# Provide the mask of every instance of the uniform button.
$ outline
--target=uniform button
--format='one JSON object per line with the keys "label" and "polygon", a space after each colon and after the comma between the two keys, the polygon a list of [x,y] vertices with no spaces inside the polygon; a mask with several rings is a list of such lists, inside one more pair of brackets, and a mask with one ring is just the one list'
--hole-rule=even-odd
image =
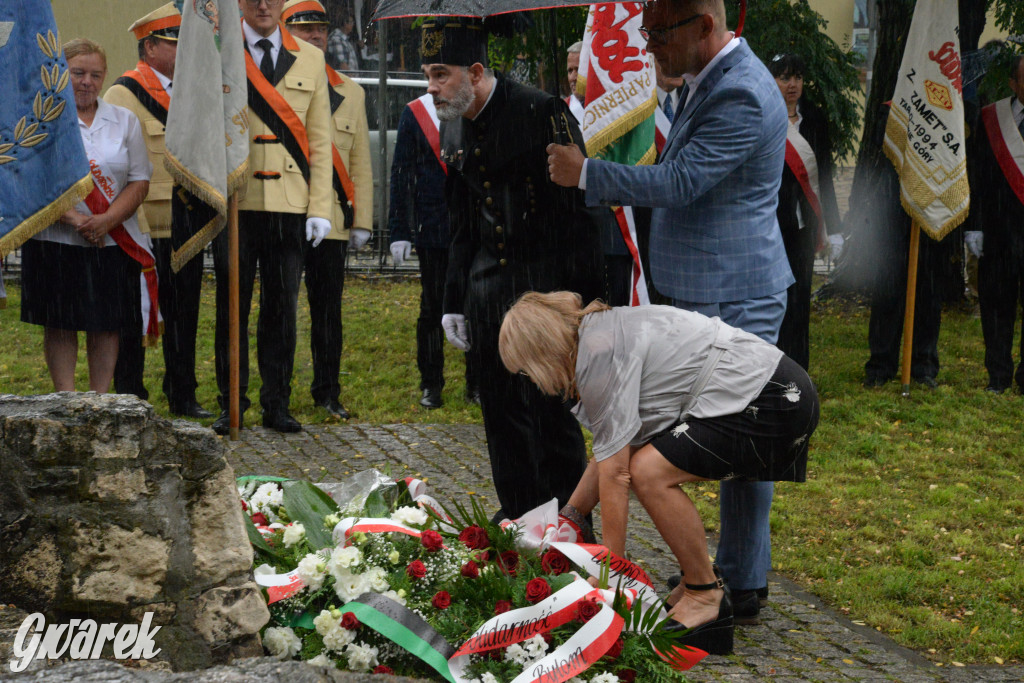
{"label": "uniform button", "polygon": [[480,157],[482,152],[480,151],[482,150],[478,147],[474,149],[474,155],[478,157]]}
{"label": "uniform button", "polygon": [[478,170],[482,173],[486,172],[486,167],[482,165],[480,165]]}
{"label": "uniform button", "polygon": [[503,250],[505,248],[505,244],[503,243],[499,243],[498,242],[497,247],[499,250]]}
{"label": "uniform button", "polygon": [[496,226],[495,229],[496,234],[503,234],[503,227],[499,225],[500,226]]}
{"label": "uniform button", "polygon": [[507,260],[503,258],[499,260],[499,264],[502,266],[506,266],[507,264]]}
{"label": "uniform button", "polygon": [[527,183],[531,183],[532,181],[532,177],[528,176],[525,179]]}
{"label": "uniform button", "polygon": [[486,181],[483,183],[483,187],[486,189],[490,189],[491,187],[491,183],[490,181]]}
{"label": "uniform button", "polygon": [[485,200],[485,205],[488,206],[492,206],[493,204],[493,198],[489,197],[488,196]]}

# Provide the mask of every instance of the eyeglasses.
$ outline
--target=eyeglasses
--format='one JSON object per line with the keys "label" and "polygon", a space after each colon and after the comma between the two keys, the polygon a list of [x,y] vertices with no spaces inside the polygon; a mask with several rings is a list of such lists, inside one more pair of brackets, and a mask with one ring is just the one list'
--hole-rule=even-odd
{"label": "eyeglasses", "polygon": [[247,5],[254,8],[258,7],[261,3],[265,3],[268,8],[275,8],[282,5],[285,0],[246,0]]}
{"label": "eyeglasses", "polygon": [[648,42],[653,42],[663,44],[667,42],[671,32],[703,16],[703,13],[698,13],[688,18],[666,27],[657,29],[648,29],[647,27],[641,26],[638,31],[643,39]]}

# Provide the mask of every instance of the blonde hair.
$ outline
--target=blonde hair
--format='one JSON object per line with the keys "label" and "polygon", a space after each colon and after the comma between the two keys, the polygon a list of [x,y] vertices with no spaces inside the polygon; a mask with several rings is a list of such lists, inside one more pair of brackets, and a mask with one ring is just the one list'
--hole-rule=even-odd
{"label": "blonde hair", "polygon": [[610,309],[609,305],[597,299],[583,309],[580,294],[566,291],[548,293],[527,292],[511,307],[504,317],[499,334],[499,351],[502,361],[509,372],[525,374],[546,395],[569,397],[576,397],[575,369],[578,347],[578,328],[585,315]]}
{"label": "blonde hair", "polygon": [[74,58],[80,56],[94,54],[100,55],[104,66],[104,72],[107,68],[107,59],[105,51],[98,43],[86,38],[77,38],[71,40],[63,45],[63,50],[66,61],[69,62]]}

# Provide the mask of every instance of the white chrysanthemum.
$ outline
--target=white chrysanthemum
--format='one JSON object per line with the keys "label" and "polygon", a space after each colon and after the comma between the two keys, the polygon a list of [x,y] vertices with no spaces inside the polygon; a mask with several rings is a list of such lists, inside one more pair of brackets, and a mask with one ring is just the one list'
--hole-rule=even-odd
{"label": "white chrysanthemum", "polygon": [[530,657],[528,652],[520,645],[517,643],[508,646],[504,654],[504,659],[517,665],[522,667],[530,663],[532,658]]}
{"label": "white chrysanthemum", "polygon": [[605,672],[598,675],[591,679],[590,683],[619,683],[619,677],[611,673]]}
{"label": "white chrysanthemum", "polygon": [[301,523],[295,522],[285,527],[283,535],[283,542],[286,548],[290,548],[302,541],[305,536],[305,531],[304,527]]}
{"label": "white chrysanthemum", "polygon": [[390,585],[387,580],[387,574],[384,569],[377,567],[373,567],[362,575],[366,581],[370,589],[377,593],[381,593],[389,589]]}
{"label": "white chrysanthemum", "polygon": [[785,390],[784,395],[787,400],[795,403],[800,401],[801,393],[795,382],[790,382]]}
{"label": "white chrysanthemum", "polygon": [[395,521],[405,524],[415,526],[421,526],[427,523],[428,516],[423,510],[417,507],[406,506],[398,509],[392,513],[391,518]]}
{"label": "white chrysanthemum", "polygon": [[542,658],[546,654],[548,645],[547,643],[541,635],[538,634],[523,643],[524,646],[531,658],[535,660]]}
{"label": "white chrysanthemum", "polygon": [[355,632],[342,627],[336,623],[323,636],[324,646],[333,651],[342,652],[344,648],[353,642],[355,638]]}
{"label": "white chrysanthemum", "polygon": [[363,671],[368,671],[378,665],[377,655],[379,650],[375,647],[359,643],[354,643],[347,646],[345,653],[347,660],[349,670],[358,672]]}
{"label": "white chrysanthemum", "polygon": [[264,563],[254,568],[253,572],[254,576],[267,575],[276,575],[276,569],[272,566],[266,563]]}
{"label": "white chrysanthemum", "polygon": [[495,675],[489,672],[484,672],[479,680],[483,683],[501,683],[496,677]]}
{"label": "white chrysanthemum", "polygon": [[688,423],[684,422],[674,428],[671,433],[673,436],[678,437],[685,433],[689,428]]}
{"label": "white chrysanthemum", "polygon": [[328,610],[322,610],[318,616],[313,619],[314,626],[317,633],[322,636],[326,635],[332,628],[338,625],[340,620],[336,617]]}
{"label": "white chrysanthemum", "polygon": [[276,657],[281,660],[287,660],[292,658],[301,650],[302,642],[291,628],[287,627],[270,627],[264,632],[263,641],[264,646],[271,655]]}
{"label": "white chrysanthemum", "polygon": [[388,590],[384,592],[383,591],[382,595],[402,605],[406,605],[406,600],[404,596],[404,591],[401,593],[399,593],[394,590]]}
{"label": "white chrysanthemum", "polygon": [[343,571],[335,574],[335,589],[336,593],[341,600],[346,603],[369,591],[368,583],[362,575],[350,573]]}
{"label": "white chrysanthemum", "polygon": [[311,665],[327,668],[335,668],[335,663],[325,654],[322,653],[306,661]]}
{"label": "white chrysanthemum", "polygon": [[256,511],[267,513],[272,512],[271,508],[279,508],[283,503],[283,492],[276,483],[265,483],[257,488],[250,501],[251,507]]}
{"label": "white chrysanthemum", "polygon": [[345,547],[337,547],[332,551],[329,563],[329,569],[332,573],[336,573],[340,569],[345,569],[359,565],[362,560],[362,554],[360,550],[352,545]]}
{"label": "white chrysanthemum", "polygon": [[319,590],[322,586],[326,576],[327,565],[325,559],[316,554],[310,553],[305,556],[299,563],[297,569],[298,574],[309,590],[314,591]]}

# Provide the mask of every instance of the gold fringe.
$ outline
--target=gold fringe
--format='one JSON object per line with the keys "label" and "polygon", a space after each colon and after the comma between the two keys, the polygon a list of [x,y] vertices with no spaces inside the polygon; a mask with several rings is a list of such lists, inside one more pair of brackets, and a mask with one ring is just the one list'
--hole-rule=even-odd
{"label": "gold fringe", "polygon": [[635,165],[652,165],[655,161],[657,157],[657,151],[656,146],[653,142],[648,150]]}
{"label": "gold fringe", "polygon": [[178,273],[182,267],[201,252],[220,232],[226,223],[225,216],[218,215],[192,236],[177,250],[172,253],[171,260],[171,268],[174,273]]}
{"label": "gold fringe", "polygon": [[5,257],[33,236],[58,220],[65,212],[87,196],[94,187],[91,173],[76,182],[51,203],[23,221],[7,234],[0,238],[0,258]]}
{"label": "gold fringe", "polygon": [[202,201],[216,210],[219,214],[226,215],[227,209],[226,197],[213,187],[191,172],[175,157],[167,151],[164,161],[165,168],[178,183]]}
{"label": "gold fringe", "polygon": [[227,180],[227,193],[229,197],[241,188],[245,186],[247,182],[247,173],[249,169],[248,157],[242,164],[228,175]]}
{"label": "gold fringe", "polygon": [[158,331],[156,335],[146,334],[142,340],[142,346],[150,348],[155,347],[159,345],[159,338],[164,334],[165,328],[164,320],[158,323]]}
{"label": "gold fringe", "polygon": [[617,119],[611,124],[589,139],[586,144],[588,156],[592,157],[623,135],[637,126],[642,121],[650,117],[656,106],[657,96],[653,95],[649,100],[637,108],[630,110],[628,114]]}

